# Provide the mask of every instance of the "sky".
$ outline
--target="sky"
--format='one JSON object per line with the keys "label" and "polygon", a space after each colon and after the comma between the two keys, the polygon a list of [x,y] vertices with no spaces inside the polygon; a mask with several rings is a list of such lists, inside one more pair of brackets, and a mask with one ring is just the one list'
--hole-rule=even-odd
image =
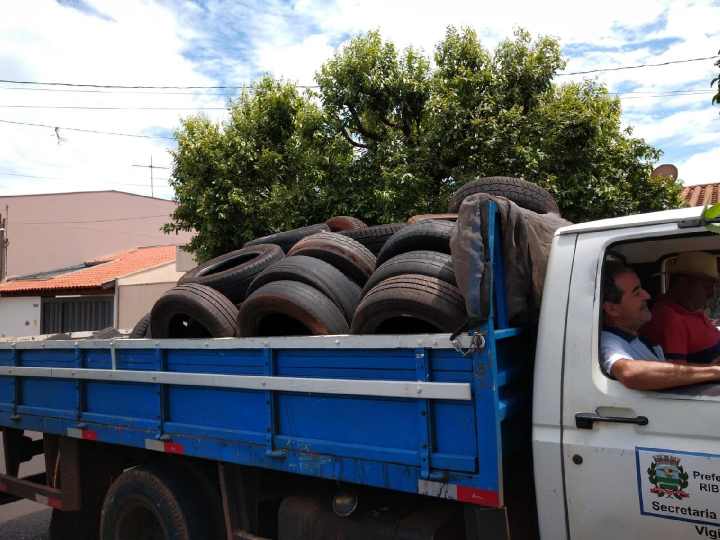
{"label": "sky", "polygon": [[[243,86],[267,73],[303,85],[314,85],[314,73],[354,35],[376,29],[400,47],[413,46],[430,55],[449,25],[472,27],[490,50],[520,26],[534,34],[557,37],[568,62],[565,73],[649,64],[714,56],[720,48],[720,0],[565,2],[377,0],[214,0],[193,2],[134,0],[5,0],[0,21],[0,80],[0,126],[0,195],[113,189],[150,196],[151,159],[154,196],[172,199],[173,192],[167,181],[172,161],[173,132],[182,117],[201,113],[219,122],[227,118],[226,100],[237,95],[238,90],[128,89],[14,83],[10,81],[116,86]],[[719,74],[711,60],[557,77],[558,82],[592,78],[604,83],[622,99],[623,125],[665,153],[659,163],[675,163],[685,185],[720,181],[720,106],[711,104],[710,80]]]}

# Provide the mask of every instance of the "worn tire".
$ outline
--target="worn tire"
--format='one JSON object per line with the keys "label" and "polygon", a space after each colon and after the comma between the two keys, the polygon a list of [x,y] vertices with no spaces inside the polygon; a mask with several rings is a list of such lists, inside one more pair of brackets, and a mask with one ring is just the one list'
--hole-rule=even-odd
{"label": "worn tire", "polygon": [[361,291],[360,287],[332,265],[318,258],[301,255],[294,255],[276,263],[257,276],[248,289],[248,295],[268,283],[276,281],[296,281],[312,286],[330,298],[343,312],[348,323],[352,320],[353,315],[361,297]]}
{"label": "worn tire", "polygon": [[560,213],[558,206],[554,198],[548,191],[537,185],[519,178],[505,177],[492,177],[480,178],[468,182],[455,191],[449,199],[448,212],[458,212],[462,201],[470,195],[477,193],[485,193],[492,195],[505,197],[522,207],[538,213]]}
{"label": "worn tire", "polygon": [[92,335],[89,339],[110,339],[118,337],[123,337],[123,334],[113,327],[105,327],[105,328],[94,331]]}
{"label": "worn tire", "polygon": [[310,236],[300,241],[289,251],[287,255],[303,255],[318,258],[332,265],[360,286],[365,284],[376,267],[376,258],[370,251],[357,241],[337,233],[326,232]]}
{"label": "worn tire", "polygon": [[179,279],[178,284],[196,283],[208,286],[218,291],[235,303],[242,301],[245,297],[247,288],[253,279],[263,270],[284,257],[284,253],[279,246],[272,244],[264,244],[247,247],[224,254],[199,265],[186,273]]}
{"label": "worn tire", "polygon": [[113,483],[108,491],[101,511],[100,528],[100,540],[115,540],[127,538],[162,538],[162,540],[203,540],[213,537],[213,528],[208,518],[211,514],[211,509],[194,482],[190,481],[188,476],[175,474],[156,466],[142,466],[124,471]]}
{"label": "worn tire", "polygon": [[359,242],[376,255],[380,252],[386,241],[394,234],[406,226],[408,224],[402,223],[389,224],[372,226],[362,229],[357,229],[342,231],[338,233],[349,237]]}
{"label": "worn tire", "polygon": [[408,334],[453,332],[466,320],[466,315],[464,299],[458,289],[440,279],[416,274],[406,274],[385,279],[369,291],[357,308],[351,327],[351,334]]}
{"label": "worn tire", "polygon": [[320,223],[294,229],[287,231],[272,234],[258,238],[245,243],[243,247],[254,246],[260,244],[274,244],[279,246],[286,254],[299,240],[316,233],[330,231],[329,227],[324,223]]}
{"label": "worn tire", "polygon": [[422,214],[411,216],[407,221],[408,224],[412,224],[417,223],[424,221],[440,220],[456,222],[458,217],[458,213],[440,213],[436,214]]}
{"label": "worn tire", "polygon": [[312,286],[300,282],[283,280],[267,283],[252,293],[241,306],[238,318],[238,324],[241,337],[268,336],[348,334],[349,326],[342,311],[326,296]]}
{"label": "worn tire", "polygon": [[388,240],[377,257],[377,264],[381,265],[393,257],[402,253],[419,250],[427,250],[450,254],[450,237],[457,224],[447,221],[425,221],[410,225],[399,231]]}
{"label": "worn tire", "polygon": [[136,339],[147,338],[151,337],[150,324],[151,314],[147,313],[136,323],[128,337],[131,339]]}
{"label": "worn tire", "polygon": [[150,331],[153,338],[189,338],[232,337],[238,335],[237,320],[238,310],[232,302],[216,290],[201,284],[191,283],[177,286],[163,294],[153,307],[151,313]]}
{"label": "worn tire", "polygon": [[337,232],[347,230],[352,230],[356,229],[367,228],[367,224],[359,219],[349,216],[335,216],[328,219],[325,223],[329,228],[331,232]]}
{"label": "worn tire", "polygon": [[407,274],[417,274],[437,278],[451,285],[456,286],[456,280],[450,255],[433,251],[419,250],[399,254],[385,262],[377,268],[363,288],[363,295],[382,281],[392,277]]}

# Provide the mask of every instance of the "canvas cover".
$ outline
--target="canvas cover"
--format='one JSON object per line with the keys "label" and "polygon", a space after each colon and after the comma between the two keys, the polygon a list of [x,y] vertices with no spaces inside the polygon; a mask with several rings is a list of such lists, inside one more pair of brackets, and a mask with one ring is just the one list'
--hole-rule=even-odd
{"label": "canvas cover", "polygon": [[[451,251],[457,283],[465,299],[468,316],[472,319],[487,320],[490,281],[487,277],[489,260],[486,222],[489,202],[496,202],[501,230],[508,316],[512,325],[532,324],[537,321],[548,259],[554,233],[558,228],[572,224],[556,214],[539,214],[521,207],[506,198],[480,193],[467,197],[462,203],[458,213],[457,226],[451,238]],[[479,288],[473,284],[481,283]]]}

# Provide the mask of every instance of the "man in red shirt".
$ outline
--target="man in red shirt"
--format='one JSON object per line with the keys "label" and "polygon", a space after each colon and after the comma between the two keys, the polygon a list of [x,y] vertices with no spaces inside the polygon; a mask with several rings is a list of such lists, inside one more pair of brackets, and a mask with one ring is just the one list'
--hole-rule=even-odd
{"label": "man in red shirt", "polygon": [[675,259],[668,262],[669,285],[667,293],[658,299],[652,309],[652,320],[641,329],[641,335],[653,344],[662,346],[666,359],[681,362],[697,364],[708,364],[720,359],[720,332],[709,319],[705,313],[705,308],[713,297],[720,278],[718,271],[716,256],[705,252],[691,252],[678,255]]}

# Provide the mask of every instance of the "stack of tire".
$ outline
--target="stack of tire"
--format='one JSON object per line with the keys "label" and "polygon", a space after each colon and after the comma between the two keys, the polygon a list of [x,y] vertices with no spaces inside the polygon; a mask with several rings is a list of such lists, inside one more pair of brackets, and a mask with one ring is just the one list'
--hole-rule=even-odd
{"label": "stack of tire", "polygon": [[184,275],[175,287],[163,295],[148,314],[138,322],[129,337],[186,338],[352,334],[408,334],[450,332],[456,330],[466,319],[464,298],[457,288],[450,253],[450,239],[461,202],[467,196],[480,192],[504,196],[536,212],[558,212],[553,196],[537,186],[516,178],[492,177],[477,179],[465,184],[451,197],[447,214],[413,216],[408,222],[368,226],[360,220],[349,216],[336,216],[323,223],[261,237],[246,243],[243,248],[220,256],[198,266]]}

